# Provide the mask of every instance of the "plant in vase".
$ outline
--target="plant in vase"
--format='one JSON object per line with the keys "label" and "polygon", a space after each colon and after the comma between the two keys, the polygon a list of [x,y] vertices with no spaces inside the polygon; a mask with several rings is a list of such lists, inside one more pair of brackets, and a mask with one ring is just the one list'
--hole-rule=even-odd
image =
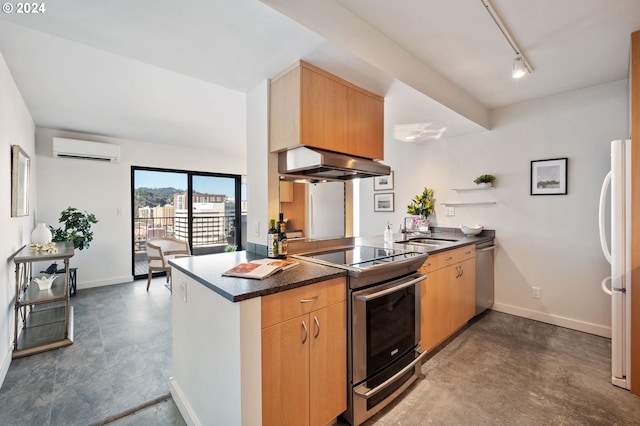
{"label": "plant in vase", "polygon": [[495,180],[495,176],[488,174],[483,174],[474,179],[474,183],[475,183],[481,187],[491,187],[494,180]]}
{"label": "plant in vase", "polygon": [[412,215],[419,216],[419,218],[414,219],[414,228],[417,225],[421,232],[427,232],[429,228],[428,216],[432,214],[434,210],[434,193],[433,189],[425,187],[422,193],[415,196],[407,207],[407,213]]}

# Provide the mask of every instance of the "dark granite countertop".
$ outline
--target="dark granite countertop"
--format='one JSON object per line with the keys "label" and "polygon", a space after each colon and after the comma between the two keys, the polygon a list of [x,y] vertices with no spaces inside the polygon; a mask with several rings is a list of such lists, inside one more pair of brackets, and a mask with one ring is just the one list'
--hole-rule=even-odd
{"label": "dark granite countertop", "polygon": [[232,302],[237,302],[319,282],[346,275],[345,270],[298,260],[299,265],[285,271],[281,271],[267,278],[261,280],[222,276],[222,273],[238,264],[263,257],[249,251],[234,252],[177,258],[169,261],[170,265]]}
{"label": "dark granite countertop", "polygon": [[[346,275],[346,270],[295,259],[301,264],[288,270],[279,272],[263,280],[248,279],[222,276],[222,273],[240,263],[264,257],[252,252],[242,251],[180,258],[168,261],[171,265],[200,283],[232,302],[236,302],[279,292]],[[460,230],[453,228],[435,228],[430,237],[458,240],[435,247],[408,243],[385,243],[383,236],[360,237],[330,240],[302,240],[298,252],[321,250],[330,247],[350,245],[365,245],[379,247],[386,247],[434,254],[461,247],[490,241],[495,238],[495,231],[485,230],[477,236],[465,236]],[[417,236],[394,233],[394,242]]]}
{"label": "dark granite countertop", "polygon": [[[423,252],[434,254],[454,249],[473,244],[477,244],[492,241],[495,237],[495,231],[491,230],[485,230],[476,236],[466,236],[459,229],[451,228],[434,228],[430,236],[412,235],[397,233],[393,234],[394,243],[390,244],[392,248]],[[395,242],[409,239],[412,238],[457,239],[438,246],[428,246],[416,244]],[[358,237],[354,239],[354,244],[384,247],[388,247],[390,243],[385,243],[382,235],[370,237]]]}

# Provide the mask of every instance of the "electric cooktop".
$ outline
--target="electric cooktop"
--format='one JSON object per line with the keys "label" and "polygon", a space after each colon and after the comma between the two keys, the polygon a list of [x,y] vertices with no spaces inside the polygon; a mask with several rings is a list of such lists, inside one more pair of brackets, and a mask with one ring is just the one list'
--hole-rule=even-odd
{"label": "electric cooktop", "polygon": [[395,262],[400,262],[417,257],[426,258],[426,254],[417,252],[398,249],[364,246],[355,246],[351,247],[344,247],[313,252],[303,253],[293,256],[310,261],[334,266],[360,270],[378,265],[391,264]]}

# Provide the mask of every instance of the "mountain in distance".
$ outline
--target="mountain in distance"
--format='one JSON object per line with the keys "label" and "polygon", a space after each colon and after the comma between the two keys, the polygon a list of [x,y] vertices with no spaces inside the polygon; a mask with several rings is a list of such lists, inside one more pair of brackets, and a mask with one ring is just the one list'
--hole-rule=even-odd
{"label": "mountain in distance", "polygon": [[186,192],[185,190],[171,187],[159,188],[153,188],[142,187],[134,189],[134,200],[136,208],[145,207],[150,207],[150,208],[167,205],[173,205],[173,198],[174,194],[182,194]]}

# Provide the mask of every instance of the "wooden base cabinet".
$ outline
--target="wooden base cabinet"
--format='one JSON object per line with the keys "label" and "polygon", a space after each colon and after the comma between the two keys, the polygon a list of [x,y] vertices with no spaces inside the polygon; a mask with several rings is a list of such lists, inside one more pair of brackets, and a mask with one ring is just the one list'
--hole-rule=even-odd
{"label": "wooden base cabinet", "polygon": [[344,277],[267,296],[262,298],[262,389],[263,425],[326,425],[346,410],[346,286]]}
{"label": "wooden base cabinet", "polygon": [[421,346],[426,350],[431,350],[463,326],[475,315],[475,246],[472,245],[433,255],[429,257],[421,269],[422,273],[427,275],[427,279],[421,283]]}

